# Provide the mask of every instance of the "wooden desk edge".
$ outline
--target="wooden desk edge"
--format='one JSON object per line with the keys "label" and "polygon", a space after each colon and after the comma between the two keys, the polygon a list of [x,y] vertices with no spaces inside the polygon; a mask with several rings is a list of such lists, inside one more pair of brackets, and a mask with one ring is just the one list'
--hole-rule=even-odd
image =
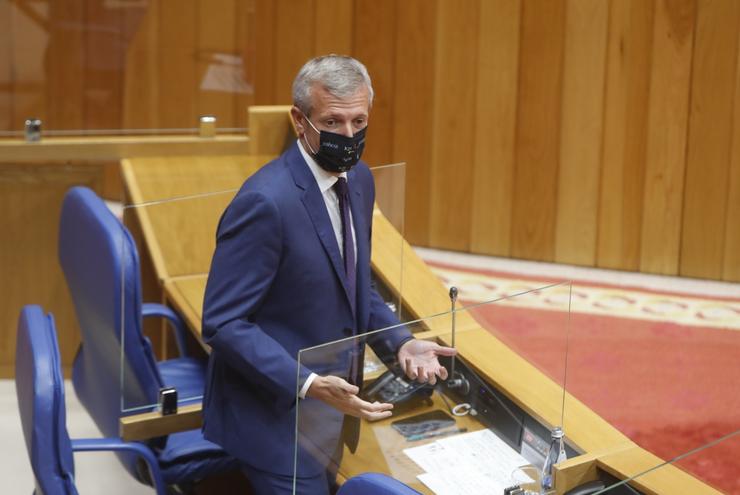
{"label": "wooden desk edge", "polygon": [[250,153],[250,138],[245,135],[218,135],[212,138],[203,138],[196,136],[159,135],[161,136],[111,136],[91,138],[45,138],[38,142],[26,142],[19,139],[0,139],[0,148],[4,161],[20,162],[37,161],[102,160],[116,160],[141,156],[156,156],[164,153],[170,156],[205,155],[227,155],[242,154],[246,155]]}
{"label": "wooden desk edge", "polygon": [[141,413],[120,418],[119,427],[119,434],[124,441],[144,440],[183,431],[200,428],[202,423],[202,403],[179,406],[177,414],[163,416],[158,412]]}

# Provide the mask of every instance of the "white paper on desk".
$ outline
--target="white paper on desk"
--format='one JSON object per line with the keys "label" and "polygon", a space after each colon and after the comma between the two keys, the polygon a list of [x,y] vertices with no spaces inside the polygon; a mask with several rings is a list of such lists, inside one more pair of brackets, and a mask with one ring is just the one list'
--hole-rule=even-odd
{"label": "white paper on desk", "polygon": [[420,480],[438,495],[453,495],[457,493],[464,495],[488,494],[502,492],[504,488],[512,485],[512,472],[518,467],[529,463],[524,458],[488,429],[447,438],[419,447],[406,449],[403,451],[427,473],[419,476]]}

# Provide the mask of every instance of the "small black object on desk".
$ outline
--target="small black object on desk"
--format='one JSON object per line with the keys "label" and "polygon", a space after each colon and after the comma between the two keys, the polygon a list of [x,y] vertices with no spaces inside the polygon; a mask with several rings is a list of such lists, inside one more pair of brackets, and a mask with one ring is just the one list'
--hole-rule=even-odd
{"label": "small black object on desk", "polygon": [[159,409],[162,415],[169,415],[177,413],[177,406],[178,402],[177,395],[177,390],[173,387],[165,387],[160,389],[159,394]]}

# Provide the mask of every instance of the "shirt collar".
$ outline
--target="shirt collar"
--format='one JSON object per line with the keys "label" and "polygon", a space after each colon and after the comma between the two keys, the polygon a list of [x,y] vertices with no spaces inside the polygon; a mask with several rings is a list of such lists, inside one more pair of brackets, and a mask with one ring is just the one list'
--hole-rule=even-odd
{"label": "shirt collar", "polygon": [[300,138],[298,140],[298,147],[304,159],[316,181],[320,191],[323,195],[328,190],[333,187],[339,177],[347,178],[347,172],[340,173],[338,177],[321,168],[311,155],[304,149],[304,145]]}

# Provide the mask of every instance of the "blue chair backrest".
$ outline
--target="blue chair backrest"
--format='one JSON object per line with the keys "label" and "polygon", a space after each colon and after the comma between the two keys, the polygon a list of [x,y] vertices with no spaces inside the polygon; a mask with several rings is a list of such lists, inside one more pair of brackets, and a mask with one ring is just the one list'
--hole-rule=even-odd
{"label": "blue chair backrest", "polygon": [[420,495],[420,493],[395,479],[386,475],[378,473],[365,473],[351,478],[344,483],[336,495]]}
{"label": "blue chair backrest", "polygon": [[25,306],[21,312],[18,324],[15,363],[16,389],[23,432],[35,479],[37,495],[77,494],[74,484],[74,467],[71,443],[66,426],[66,411],[63,378],[54,322],[52,315],[44,315],[40,306]]}
{"label": "blue chair backrest", "polygon": [[148,339],[143,335],[141,309],[142,303],[138,252],[130,233],[93,191],[84,187],[74,187],[67,192],[62,205],[58,248],[60,261],[75,307],[82,338],[82,343],[73,365],[73,380],[77,394],[105,437],[117,437],[122,409],[156,404],[162,380]]}

